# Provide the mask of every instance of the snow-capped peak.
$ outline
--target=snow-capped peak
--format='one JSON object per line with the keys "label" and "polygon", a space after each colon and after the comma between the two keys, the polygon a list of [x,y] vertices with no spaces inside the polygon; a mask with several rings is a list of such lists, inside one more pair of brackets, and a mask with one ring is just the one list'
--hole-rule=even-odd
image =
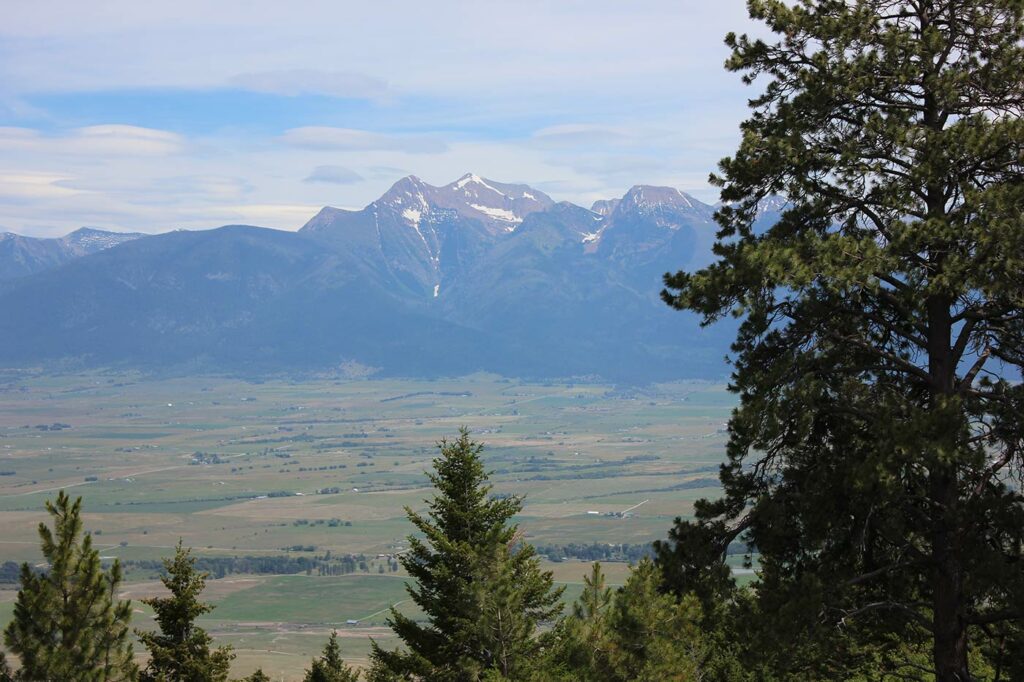
{"label": "snow-capped peak", "polygon": [[142,237],[141,233],[124,233],[114,232],[88,227],[82,227],[60,238],[60,241],[73,251],[83,254],[92,253],[114,247],[122,243]]}
{"label": "snow-capped peak", "polygon": [[382,196],[367,208],[396,215],[401,221],[415,228],[433,229],[427,225],[446,220],[444,216],[452,213],[481,222],[491,232],[497,234],[514,231],[530,213],[547,209],[555,203],[550,197],[526,185],[501,183],[486,179],[474,173],[467,173],[455,181],[441,187],[433,186],[411,175],[399,180]]}
{"label": "snow-capped peak", "polygon": [[757,207],[757,216],[759,217],[768,213],[781,213],[788,207],[789,203],[787,199],[781,196],[775,195],[770,195],[759,201]]}
{"label": "snow-capped peak", "polygon": [[[465,189],[467,185],[476,185],[494,192],[503,197],[507,196],[505,193],[490,184],[483,178],[473,173],[467,173],[454,183],[455,189]],[[470,190],[466,190],[467,194],[470,193]]]}
{"label": "snow-capped peak", "polygon": [[710,220],[714,212],[713,207],[709,206],[689,195],[673,187],[638,185],[631,188],[610,211],[615,213],[628,212],[637,212],[641,214],[659,213],[666,211],[674,211],[693,212],[705,219]]}
{"label": "snow-capped peak", "polygon": [[482,183],[482,178],[472,173],[467,173],[458,179],[454,184],[456,189],[461,189],[470,183]]}

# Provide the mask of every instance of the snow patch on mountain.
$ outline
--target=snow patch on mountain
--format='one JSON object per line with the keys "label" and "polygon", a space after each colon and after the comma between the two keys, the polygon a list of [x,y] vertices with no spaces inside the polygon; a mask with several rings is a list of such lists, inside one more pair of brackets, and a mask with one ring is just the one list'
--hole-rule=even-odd
{"label": "snow patch on mountain", "polygon": [[517,224],[522,222],[522,218],[518,216],[512,211],[505,209],[492,207],[476,204],[469,204],[470,207],[490,217],[495,219]]}
{"label": "snow patch on mountain", "polygon": [[402,217],[412,224],[418,225],[424,212],[421,209],[407,208],[402,211]]}
{"label": "snow patch on mountain", "polygon": [[758,202],[756,215],[759,217],[771,213],[781,213],[786,210],[791,203],[785,198],[777,195],[773,195],[764,198]]}

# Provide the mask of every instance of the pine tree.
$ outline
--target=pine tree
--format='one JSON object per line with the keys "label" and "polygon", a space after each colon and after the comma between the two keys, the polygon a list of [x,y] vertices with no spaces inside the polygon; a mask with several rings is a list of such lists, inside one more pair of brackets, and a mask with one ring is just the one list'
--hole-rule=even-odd
{"label": "pine tree", "polygon": [[130,602],[117,600],[116,595],[122,579],[120,564],[116,561],[108,572],[102,569],[98,552],[92,547],[90,535],[83,536],[80,497],[73,502],[62,490],[55,501],[46,501],[46,509],[53,519],[53,530],[41,523],[39,527],[42,553],[47,563],[45,570],[36,573],[27,563],[22,565],[20,579],[21,586],[15,605],[13,619],[4,631],[4,641],[9,650],[18,656],[21,663],[17,678],[25,680],[61,680],[67,682],[109,682],[135,679],[138,672],[133,660],[129,626],[131,614]]}
{"label": "pine tree", "polygon": [[261,668],[259,668],[247,677],[243,679],[243,682],[272,682],[270,677],[263,672]]}
{"label": "pine tree", "polygon": [[632,571],[624,586],[614,593],[606,588],[599,565],[595,564],[591,575],[585,578],[584,592],[573,606],[573,612],[556,627],[552,653],[544,663],[548,670],[543,679],[569,682],[686,682],[705,679],[704,665],[711,653],[701,630],[701,611],[698,600],[691,595],[681,600],[660,591],[660,572],[649,559],[643,559]]}
{"label": "pine tree", "polygon": [[[922,664],[940,682],[969,681],[981,666],[1007,665],[970,654],[1006,650],[991,643],[1024,620],[1024,385],[1009,380],[1024,367],[1024,32],[1024,4],[1019,0],[803,0],[795,5],[775,0],[749,0],[750,14],[778,36],[769,42],[730,34],[730,70],[744,72],[745,82],[767,79],[764,94],[754,99],[737,153],[721,163],[718,262],[700,273],[667,275],[665,298],[671,305],[700,312],[708,324],[731,312],[744,318],[736,341],[733,386],[740,398],[721,475],[724,497],[698,503],[694,522],[679,520],[657,555],[668,587],[680,594],[696,591],[707,604],[736,597],[724,563],[725,549],[737,538],[754,544],[762,559],[753,612],[769,619],[750,642],[767,647],[750,653],[778,661],[781,674],[846,679],[870,661],[894,674],[921,675]],[[789,203],[778,224],[766,230],[756,227],[760,201],[782,194]]]}
{"label": "pine tree", "polygon": [[198,599],[205,586],[207,575],[196,570],[196,560],[179,539],[174,557],[163,561],[166,574],[160,579],[171,595],[141,600],[154,610],[159,632],[136,631],[138,637],[150,653],[150,662],[141,677],[144,682],[221,682],[227,679],[233,655],[229,646],[211,650],[212,637],[194,623],[198,617],[211,611],[214,607]]}
{"label": "pine tree", "polygon": [[313,659],[311,666],[304,678],[304,682],[357,682],[359,677],[357,672],[345,664],[341,656],[336,631],[332,631],[330,638],[320,657]]}
{"label": "pine tree", "polygon": [[607,657],[610,646],[607,620],[607,611],[613,599],[612,590],[606,586],[606,580],[599,561],[592,565],[591,575],[584,576],[584,590],[573,606],[570,614],[559,622],[555,630],[554,643],[544,664],[552,679],[577,680],[581,682],[598,682],[610,678],[611,672]]}
{"label": "pine tree", "polygon": [[622,589],[616,594],[611,608],[608,612],[607,630],[612,634],[609,657],[614,676],[605,679],[627,682],[682,682],[700,679],[700,665],[705,655],[700,629],[700,608],[696,599],[691,596],[678,601],[672,596],[660,592],[660,575],[651,560],[643,559],[633,570]]}
{"label": "pine tree", "polygon": [[540,647],[537,632],[538,625],[559,613],[561,589],[554,589],[551,574],[540,570],[539,560],[531,546],[521,542],[511,519],[521,508],[521,500],[515,497],[493,498],[481,457],[482,446],[472,441],[464,428],[455,442],[441,441],[430,479],[437,491],[425,516],[407,509],[408,517],[424,537],[409,536],[409,551],[401,556],[401,563],[415,582],[407,587],[410,597],[426,613],[427,623],[416,622],[392,608],[388,623],[403,642],[406,650],[386,651],[373,644],[371,679],[416,679],[432,681],[468,682],[483,679],[524,679]]}

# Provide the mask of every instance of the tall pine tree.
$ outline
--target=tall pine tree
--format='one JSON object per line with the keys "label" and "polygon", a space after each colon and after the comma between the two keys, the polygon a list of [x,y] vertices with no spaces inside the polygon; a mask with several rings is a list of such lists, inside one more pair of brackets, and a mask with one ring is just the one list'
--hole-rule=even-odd
{"label": "tall pine tree", "polygon": [[53,520],[52,530],[42,522],[39,527],[42,553],[47,566],[39,573],[26,563],[21,566],[21,585],[15,605],[13,619],[4,631],[4,643],[20,660],[19,680],[59,680],[70,682],[111,682],[136,679],[137,673],[130,640],[131,602],[117,600],[117,592],[122,579],[120,564],[116,561],[108,572],[102,569],[98,551],[92,547],[90,534],[83,537],[80,497],[73,502],[62,490],[55,501],[46,501],[46,508]]}
{"label": "tall pine tree", "polygon": [[196,560],[179,539],[174,557],[163,561],[166,573],[160,580],[170,592],[169,596],[141,600],[153,609],[159,628],[159,632],[137,631],[137,636],[150,653],[150,662],[140,677],[145,682],[222,682],[227,680],[231,661],[234,657],[229,647],[221,647],[211,651],[212,637],[194,623],[198,617],[210,611],[215,607],[198,599],[205,586],[207,575],[196,570]]}
{"label": "tall pine tree", "polygon": [[[752,541],[762,557],[756,613],[777,614],[761,631],[765,642],[820,642],[808,665],[830,656],[827,669],[800,668],[801,656],[777,657],[785,673],[848,679],[852,667],[874,657],[913,677],[931,672],[939,682],[969,681],[982,666],[1007,668],[1004,643],[1017,636],[1024,613],[1024,387],[1016,380],[1024,361],[1024,1],[1006,0],[749,0],[750,14],[777,36],[769,41],[729,35],[730,69],[767,82],[742,130],[742,143],[712,180],[722,187],[717,263],[697,273],[666,276],[669,304],[701,313],[709,323],[731,312],[745,318],[734,346],[736,368],[732,385],[741,403],[731,420],[723,499],[698,503],[694,522],[680,520],[657,556],[668,586],[678,593],[696,591],[709,601],[731,592],[722,557],[731,540]],[[781,194],[789,203],[780,221],[765,232],[754,228],[762,199]]]}
{"label": "tall pine tree", "polygon": [[405,650],[386,651],[373,644],[371,679],[397,679],[445,682],[471,682],[482,679],[525,679],[540,647],[537,637],[538,624],[558,614],[561,589],[554,589],[550,572],[541,572],[538,559],[531,545],[520,542],[517,528],[510,520],[522,508],[519,497],[493,497],[481,457],[482,445],[473,442],[464,428],[455,442],[441,441],[430,479],[437,491],[425,516],[408,509],[406,514],[424,537],[409,536],[410,549],[400,559],[414,583],[407,587],[411,599],[423,610],[427,622],[417,622],[392,608],[388,623],[405,645]]}

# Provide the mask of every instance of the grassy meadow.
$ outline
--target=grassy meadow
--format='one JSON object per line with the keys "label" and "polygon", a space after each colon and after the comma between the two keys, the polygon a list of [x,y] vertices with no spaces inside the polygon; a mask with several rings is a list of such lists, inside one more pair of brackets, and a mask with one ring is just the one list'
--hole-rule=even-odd
{"label": "grassy meadow", "polygon": [[[203,623],[219,641],[236,647],[236,676],[261,666],[275,679],[295,679],[336,626],[346,655],[355,663],[365,662],[370,636],[386,646],[393,641],[383,622],[389,605],[416,614],[406,597],[402,572],[392,570],[388,557],[403,551],[410,528],[403,508],[423,509],[430,492],[425,476],[439,438],[454,436],[463,424],[484,444],[496,492],[524,495],[524,509],[518,520],[527,540],[537,545],[580,543],[643,544],[664,536],[675,516],[691,514],[694,499],[715,494],[717,467],[723,457],[724,427],[735,400],[720,384],[682,383],[627,390],[598,384],[534,384],[484,375],[442,381],[368,380],[244,381],[224,378],[148,379],[136,375],[96,373],[58,376],[18,374],[0,376],[0,561],[40,561],[36,525],[47,518],[42,503],[62,489],[84,498],[85,524],[104,557],[139,561],[169,556],[179,538],[199,556],[365,555],[367,568],[347,575],[230,575],[210,581],[206,597],[218,607]],[[573,598],[590,564],[571,560],[545,563]],[[133,600],[160,592],[153,570],[129,570],[124,593]],[[14,585],[0,591],[0,623],[10,618]],[[628,567],[607,563],[610,583],[622,583]],[[153,622],[148,608],[136,602],[136,625],[146,627]]]}

